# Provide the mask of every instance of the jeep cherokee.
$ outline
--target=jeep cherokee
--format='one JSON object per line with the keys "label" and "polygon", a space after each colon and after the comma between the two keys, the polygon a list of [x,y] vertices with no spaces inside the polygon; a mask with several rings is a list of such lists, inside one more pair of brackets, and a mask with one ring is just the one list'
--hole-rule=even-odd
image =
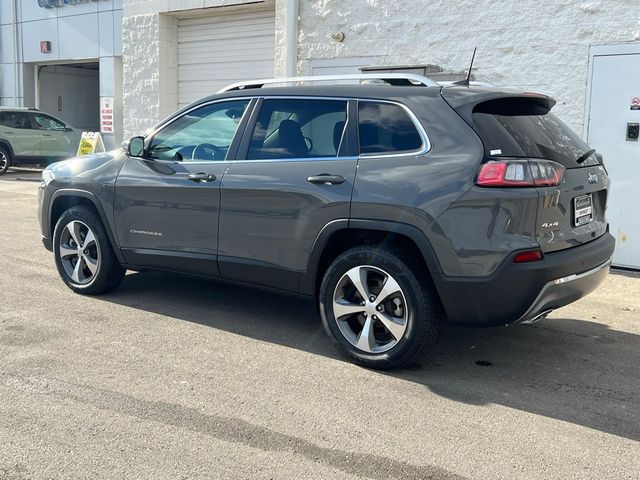
{"label": "jeep cherokee", "polygon": [[39,215],[44,245],[54,253],[57,269],[63,281],[77,293],[100,294],[119,285],[126,270],[160,269],[255,285],[315,297],[326,332],[353,361],[372,368],[392,368],[406,363],[433,340],[439,322],[482,327],[534,321],[594,290],[607,276],[614,244],[604,217],[610,180],[599,156],[551,112],[555,100],[545,95],[471,86],[439,86],[425,77],[393,75],[375,77],[387,84],[297,85],[259,81],[237,84],[179,110],[141,137],[133,137],[121,150],[69,160],[49,166],[42,174]]}

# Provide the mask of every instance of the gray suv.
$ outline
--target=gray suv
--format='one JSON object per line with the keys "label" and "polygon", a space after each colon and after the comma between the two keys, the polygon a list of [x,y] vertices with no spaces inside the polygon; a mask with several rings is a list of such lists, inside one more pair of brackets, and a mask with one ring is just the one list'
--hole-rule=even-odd
{"label": "gray suv", "polygon": [[615,243],[604,217],[610,182],[600,157],[550,111],[555,101],[544,95],[465,86],[441,87],[426,79],[397,76],[379,77],[386,84],[268,86],[267,80],[236,85],[181,109],[141,137],[133,137],[122,150],[55,163],[43,171],[39,215],[44,246],[53,251],[61,279],[77,293],[100,294],[119,285],[126,270],[158,269],[215,278],[305,295],[317,299],[324,328],[340,349],[354,361],[371,368],[392,368],[406,363],[434,339],[439,323],[491,326],[534,321],[594,290],[606,277]]}

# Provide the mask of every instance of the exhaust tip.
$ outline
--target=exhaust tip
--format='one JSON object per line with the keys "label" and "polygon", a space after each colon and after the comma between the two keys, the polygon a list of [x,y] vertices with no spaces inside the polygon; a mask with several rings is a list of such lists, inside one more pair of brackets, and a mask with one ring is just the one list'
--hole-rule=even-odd
{"label": "exhaust tip", "polygon": [[537,315],[531,318],[522,321],[521,323],[526,324],[533,324],[538,322],[542,320],[548,316],[553,310],[554,309],[548,309]]}

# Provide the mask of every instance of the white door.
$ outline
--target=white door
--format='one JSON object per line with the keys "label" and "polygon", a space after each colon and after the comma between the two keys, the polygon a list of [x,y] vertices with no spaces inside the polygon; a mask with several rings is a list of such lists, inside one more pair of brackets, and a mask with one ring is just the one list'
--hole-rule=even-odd
{"label": "white door", "polygon": [[233,11],[224,13],[223,9],[215,9],[217,15],[183,19],[178,22],[178,101],[180,107],[205,96],[215,93],[222,87],[238,81],[274,77],[275,21],[274,8],[248,11]]}
{"label": "white door", "polygon": [[594,54],[592,58],[592,66],[590,86],[590,100],[587,141],[604,156],[605,165],[612,181],[607,213],[611,232],[615,236],[617,241],[612,264],[622,267],[640,268],[640,144],[639,138],[627,139],[629,126],[633,136],[633,124],[640,124],[640,105],[636,108],[635,104],[640,102],[640,50],[636,53],[604,54]]}

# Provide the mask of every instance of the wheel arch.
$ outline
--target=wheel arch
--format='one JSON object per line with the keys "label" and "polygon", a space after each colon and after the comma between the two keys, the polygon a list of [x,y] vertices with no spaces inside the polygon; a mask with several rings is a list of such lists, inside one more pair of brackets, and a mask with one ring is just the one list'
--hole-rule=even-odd
{"label": "wheel arch", "polygon": [[107,234],[113,250],[120,263],[124,265],[125,261],[116,242],[112,231],[111,226],[103,209],[95,195],[90,192],[84,190],[70,189],[63,189],[55,191],[50,199],[49,216],[46,224],[49,238],[53,239],[53,232],[60,217],[66,210],[75,206],[86,206],[94,210],[97,214]]}
{"label": "wheel arch", "polygon": [[312,248],[306,272],[301,275],[300,292],[309,295],[317,295],[322,276],[333,259],[341,253],[352,247],[360,245],[387,245],[401,248],[409,254],[415,254],[433,282],[433,274],[439,274],[443,271],[430,241],[418,228],[408,224],[386,221],[359,219],[342,219],[330,222],[324,227],[316,239]]}
{"label": "wheel arch", "polygon": [[10,142],[7,140],[3,138],[0,138],[0,147],[5,147],[9,152],[11,156],[11,159],[15,159],[15,154],[12,147]]}

